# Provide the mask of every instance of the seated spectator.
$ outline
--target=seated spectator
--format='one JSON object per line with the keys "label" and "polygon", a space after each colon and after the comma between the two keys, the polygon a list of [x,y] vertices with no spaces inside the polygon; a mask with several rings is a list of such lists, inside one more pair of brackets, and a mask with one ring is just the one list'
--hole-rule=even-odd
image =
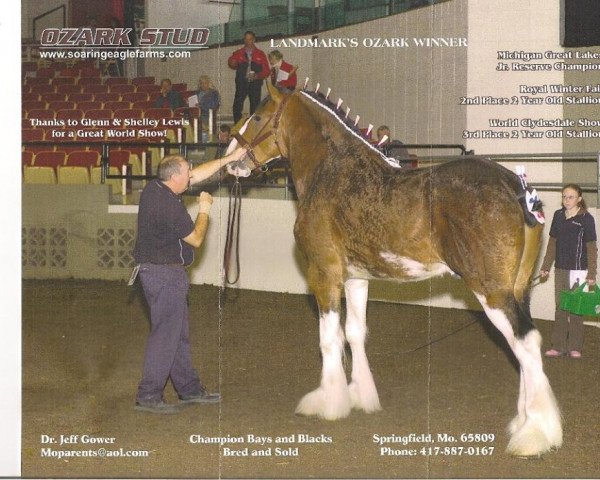
{"label": "seated spectator", "polygon": [[294,90],[296,88],[297,80],[296,71],[298,67],[297,66],[293,66],[283,60],[283,56],[281,52],[277,50],[273,50],[268,55],[269,64],[271,65],[271,82],[276,86],[290,90]]}
{"label": "seated spectator", "polygon": [[218,135],[218,140],[219,146],[217,150],[216,157],[223,156],[227,149],[231,140],[231,127],[226,124],[221,124]]}
{"label": "seated spectator", "polygon": [[187,106],[184,101],[180,93],[172,89],[172,84],[171,80],[167,78],[161,81],[161,90],[158,98],[154,101],[153,106],[155,108],[166,108],[175,109],[181,107]]}
{"label": "seated spectator", "polygon": [[199,76],[198,89],[195,93],[197,97],[198,105],[200,109],[202,123],[203,125],[208,125],[209,119],[209,111],[213,110],[215,116],[213,120],[216,118],[216,112],[220,105],[220,97],[219,92],[215,89],[209,76],[205,75]]}

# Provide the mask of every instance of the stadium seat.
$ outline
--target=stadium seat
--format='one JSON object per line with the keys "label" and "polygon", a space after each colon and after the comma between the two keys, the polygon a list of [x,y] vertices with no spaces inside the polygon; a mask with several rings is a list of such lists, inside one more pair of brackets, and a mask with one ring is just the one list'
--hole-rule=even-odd
{"label": "stadium seat", "polygon": [[23,150],[22,153],[22,165],[23,167],[28,166],[32,166],[33,162],[34,152],[30,150]]}
{"label": "stadium seat", "polygon": [[64,77],[78,77],[79,73],[78,69],[72,68],[64,68],[59,71],[59,75],[57,76]]}
{"label": "stadium seat", "polygon": [[33,165],[37,167],[48,167],[55,168],[61,165],[65,165],[66,156],[64,151],[42,151],[34,155]]}
{"label": "stadium seat", "polygon": [[86,167],[76,166],[62,166],[57,168],[57,184],[90,184],[90,169]]}
{"label": "stadium seat", "polygon": [[69,100],[77,103],[82,102],[92,101],[93,99],[93,94],[89,93],[74,93],[69,95]]}
{"label": "stadium seat", "polygon": [[38,68],[37,73],[36,72],[37,77],[53,78],[55,75],[55,69],[51,67],[41,67],[43,68]]}
{"label": "stadium seat", "polygon": [[136,89],[135,85],[131,84],[116,84],[110,86],[110,92],[115,93],[123,94],[128,93],[134,93]]}
{"label": "stadium seat", "polygon": [[36,109],[45,109],[46,107],[46,103],[47,102],[38,100],[36,101],[23,101],[22,104],[22,110],[24,111],[28,111]]}
{"label": "stadium seat", "polygon": [[158,118],[156,119],[165,118],[173,118],[173,111],[169,108],[153,108],[147,109],[144,113],[144,118]]}
{"label": "stadium seat", "polygon": [[34,119],[34,118],[43,120],[54,119],[56,113],[52,110],[40,109],[32,109],[27,111],[27,118],[30,119]]}
{"label": "stadium seat", "polygon": [[54,168],[48,167],[28,166],[24,166],[23,179],[24,183],[33,184],[57,184],[56,176]]}
{"label": "stadium seat", "polygon": [[83,88],[83,92],[86,93],[91,93],[95,94],[108,93],[108,86],[106,85],[101,84],[97,83],[99,84],[94,84],[84,85]]}
{"label": "stadium seat", "polygon": [[94,67],[90,68],[89,67],[87,68],[82,68],[79,73],[80,77],[98,77],[98,79],[101,75],[101,71],[98,69]]}
{"label": "stadium seat", "polygon": [[118,109],[120,110],[115,110],[113,113],[113,118],[126,119],[138,119],[142,118],[142,114],[143,114],[142,110],[138,109]]}
{"label": "stadium seat", "polygon": [[74,85],[65,84],[56,86],[56,92],[59,93],[63,93],[68,95],[74,93],[81,93],[82,91],[82,87],[78,85]]}
{"label": "stadium seat", "polygon": [[130,102],[126,101],[110,101],[104,103],[104,107],[102,108],[113,110],[129,109],[131,105],[130,106]]}
{"label": "stadium seat", "polygon": [[61,109],[56,112],[56,120],[68,120],[70,119],[75,120],[81,120],[84,116],[83,110],[79,109]]}
{"label": "stadium seat", "polygon": [[98,101],[80,101],[82,102],[77,102],[77,108],[82,110],[85,111],[93,110],[102,109],[102,102]]}
{"label": "stadium seat", "polygon": [[56,101],[63,101],[67,100],[67,94],[61,93],[49,93],[41,95],[40,96],[41,100],[42,100],[48,103]]}
{"label": "stadium seat", "polygon": [[149,94],[145,92],[141,92],[137,91],[139,92],[126,93],[122,94],[121,98],[123,101],[127,101],[133,103],[143,101],[147,101],[149,100],[148,95]]}
{"label": "stadium seat", "polygon": [[89,169],[94,166],[98,166],[100,160],[98,152],[93,151],[77,150],[79,151],[74,151],[68,154],[65,165],[73,167],[85,167]]}
{"label": "stadium seat", "polygon": [[64,101],[57,101],[49,102],[47,109],[56,110],[54,111],[71,109],[75,108],[75,103],[71,101],[66,101],[62,100]]}
{"label": "stadium seat", "polygon": [[187,84],[185,83],[174,83],[176,84],[172,84],[172,89],[178,91],[176,92],[182,93],[186,91],[187,89]]}
{"label": "stadium seat", "polygon": [[137,86],[137,92],[139,93],[141,92],[146,93],[151,97],[157,96],[160,92],[160,87],[159,85],[149,84],[141,84]]}
{"label": "stadium seat", "polygon": [[131,104],[131,108],[136,109],[140,109],[145,110],[151,108],[152,108],[153,102],[149,100],[145,100],[147,101],[138,101],[134,102]]}
{"label": "stadium seat", "polygon": [[34,85],[48,85],[50,81],[51,80],[47,77],[27,77],[25,80],[25,85],[33,86]]}
{"label": "stadium seat", "polygon": [[39,94],[43,96],[43,95],[56,92],[55,91],[55,86],[48,84],[41,84],[37,85],[32,85],[31,88],[30,92]]}
{"label": "stadium seat", "polygon": [[84,111],[84,117],[87,118],[97,120],[109,120],[113,118],[112,116],[112,112],[111,110],[101,109],[92,109],[94,110],[90,110]]}
{"label": "stadium seat", "polygon": [[101,84],[101,78],[99,77],[82,77],[78,79],[77,84],[81,86],[92,85]]}
{"label": "stadium seat", "polygon": [[115,93],[112,93],[107,92],[103,93],[98,93],[94,94],[94,100],[97,101],[103,102],[114,101],[119,101],[120,99],[120,95]]}
{"label": "stadium seat", "polygon": [[71,85],[75,84],[75,77],[56,77],[52,79],[51,80],[50,84],[54,85],[71,84]]}
{"label": "stadium seat", "polygon": [[33,93],[22,93],[22,102],[26,102],[37,101],[39,100],[39,94]]}
{"label": "stadium seat", "polygon": [[156,78],[152,77],[136,77],[130,82],[133,84],[138,86],[144,84],[154,84]]}
{"label": "stadium seat", "polygon": [[129,79],[124,77],[110,77],[106,79],[104,83],[107,85],[111,86],[121,84],[127,84],[129,83]]}

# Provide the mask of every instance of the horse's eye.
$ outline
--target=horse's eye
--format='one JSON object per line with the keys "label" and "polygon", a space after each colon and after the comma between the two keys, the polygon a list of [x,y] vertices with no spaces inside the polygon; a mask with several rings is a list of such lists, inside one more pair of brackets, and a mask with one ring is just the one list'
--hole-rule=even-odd
{"label": "horse's eye", "polygon": [[261,118],[260,116],[255,116],[254,119],[256,122],[260,122]]}

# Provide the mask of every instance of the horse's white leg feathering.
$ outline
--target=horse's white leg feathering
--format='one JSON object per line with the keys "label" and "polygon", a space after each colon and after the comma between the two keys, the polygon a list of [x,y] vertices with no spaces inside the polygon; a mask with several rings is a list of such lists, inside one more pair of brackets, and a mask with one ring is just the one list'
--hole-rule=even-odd
{"label": "horse's white leg feathering", "polygon": [[344,335],[340,325],[340,312],[330,311],[320,314],[320,344],[323,364],[322,369],[322,375],[320,387],[304,396],[296,409],[296,413],[304,415],[316,415],[328,420],[334,420],[348,416],[351,410],[351,402],[345,372],[343,367],[342,358],[344,343]]}
{"label": "horse's white leg feathering", "polygon": [[560,412],[548,380],[543,371],[541,355],[541,336],[537,330],[532,330],[520,339],[515,337],[511,324],[506,314],[500,309],[490,307],[483,295],[475,294],[490,320],[506,338],[520,365],[520,372],[521,376],[517,415],[510,423],[508,427],[511,438],[506,451],[512,455],[527,457],[538,456],[562,445],[562,425]]}
{"label": "horse's white leg feathering", "polygon": [[367,334],[366,317],[366,311],[368,295],[368,280],[358,279],[350,279],[345,282],[346,301],[347,307],[346,336],[352,351],[352,367],[351,382],[349,386],[353,408],[362,409],[368,413],[381,410],[378,394],[369,365],[365,349],[365,343]]}

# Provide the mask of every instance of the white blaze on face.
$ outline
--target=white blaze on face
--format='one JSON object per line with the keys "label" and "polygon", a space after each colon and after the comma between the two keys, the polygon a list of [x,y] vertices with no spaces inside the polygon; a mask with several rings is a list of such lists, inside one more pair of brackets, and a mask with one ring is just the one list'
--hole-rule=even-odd
{"label": "white blaze on face", "polygon": [[[229,174],[238,177],[247,177],[251,174],[251,170],[247,167],[245,168],[241,166],[241,163],[237,162],[233,164],[227,164],[227,170]],[[227,156],[238,148],[238,141],[233,137],[226,151]],[[238,132],[241,136],[244,133],[250,120],[253,117],[250,117],[241,127]]]}

